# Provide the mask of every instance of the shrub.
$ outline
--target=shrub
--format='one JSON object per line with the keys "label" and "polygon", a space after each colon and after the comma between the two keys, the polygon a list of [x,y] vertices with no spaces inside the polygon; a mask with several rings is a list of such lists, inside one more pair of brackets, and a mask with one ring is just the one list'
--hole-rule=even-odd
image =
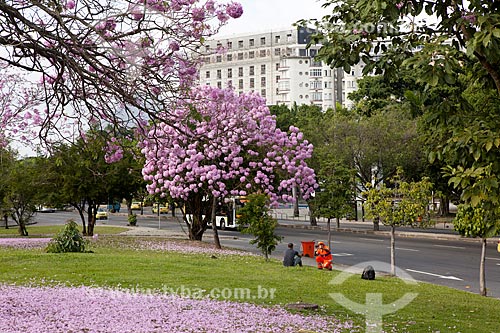
{"label": "shrub", "polygon": [[72,220],[68,220],[63,229],[50,241],[46,249],[47,252],[52,253],[79,252],[85,252],[86,247],[88,243],[78,229],[78,226],[76,222]]}
{"label": "shrub", "polygon": [[129,225],[134,226],[137,224],[137,215],[135,214],[130,214],[132,215],[128,215],[128,221]]}

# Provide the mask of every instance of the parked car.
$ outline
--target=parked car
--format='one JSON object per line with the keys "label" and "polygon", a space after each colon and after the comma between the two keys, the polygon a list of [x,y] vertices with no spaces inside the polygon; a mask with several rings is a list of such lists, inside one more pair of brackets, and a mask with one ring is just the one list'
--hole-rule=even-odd
{"label": "parked car", "polygon": [[43,213],[55,213],[56,211],[56,209],[52,207],[43,206],[41,207],[36,211]]}
{"label": "parked car", "polygon": [[143,203],[135,201],[133,202],[132,202],[131,206],[131,210],[141,210],[142,204]]}
{"label": "parked car", "polygon": [[158,214],[158,208],[159,208],[160,215],[161,214],[165,214],[169,212],[169,210],[167,206],[163,205],[161,205],[158,207],[158,204],[154,204],[152,207],[152,213],[154,214]]}
{"label": "parked car", "polygon": [[101,208],[100,207],[96,213],[96,220],[107,220],[108,218],[108,212]]}

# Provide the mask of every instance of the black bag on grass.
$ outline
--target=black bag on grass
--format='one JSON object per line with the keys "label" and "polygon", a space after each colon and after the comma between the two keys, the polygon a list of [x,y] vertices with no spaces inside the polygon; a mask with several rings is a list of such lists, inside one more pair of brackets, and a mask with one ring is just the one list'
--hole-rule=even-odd
{"label": "black bag on grass", "polygon": [[363,271],[361,278],[367,280],[374,280],[375,278],[375,271],[373,267],[371,266],[367,266]]}

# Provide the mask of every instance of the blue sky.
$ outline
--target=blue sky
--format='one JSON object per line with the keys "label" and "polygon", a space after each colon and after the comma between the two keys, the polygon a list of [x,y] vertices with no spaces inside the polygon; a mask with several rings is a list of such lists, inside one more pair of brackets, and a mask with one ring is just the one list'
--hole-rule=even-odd
{"label": "blue sky", "polygon": [[[244,12],[243,16],[238,19],[230,21],[226,26],[221,29],[219,35],[224,36],[235,34],[241,34],[250,32],[289,27],[293,23],[300,19],[307,18],[320,18],[329,12],[321,7],[324,1],[310,0],[234,0],[242,4]],[[230,0],[224,1],[223,2],[230,2]]]}

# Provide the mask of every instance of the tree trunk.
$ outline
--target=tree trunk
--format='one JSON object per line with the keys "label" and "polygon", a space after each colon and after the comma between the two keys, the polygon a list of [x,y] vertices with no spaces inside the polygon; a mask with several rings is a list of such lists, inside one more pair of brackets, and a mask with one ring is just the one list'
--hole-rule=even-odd
{"label": "tree trunk", "polygon": [[82,233],[83,235],[87,235],[87,228],[85,218],[83,211],[84,210],[80,207],[77,207],[78,212],[80,216],[82,223]]}
{"label": "tree trunk", "polygon": [[8,216],[9,215],[5,214],[4,215],[5,229],[6,229],[10,228],[8,226]]}
{"label": "tree trunk", "polygon": [[313,226],[317,226],[318,224],[317,225],[317,220],[315,216],[311,215],[310,216],[310,225]]}
{"label": "tree trunk", "polygon": [[175,214],[175,204],[170,204],[171,216],[173,217],[177,216]]}
{"label": "tree trunk", "polygon": [[379,221],[379,217],[375,217],[377,218],[374,218],[373,223],[373,230],[375,231],[379,231],[380,229]]}
{"label": "tree trunk", "polygon": [[337,229],[341,228],[340,227],[340,219],[338,216],[336,219]]}
{"label": "tree trunk", "polygon": [[28,234],[24,221],[20,221],[19,224],[19,226],[18,231],[20,236],[28,236]]}
{"label": "tree trunk", "polygon": [[93,236],[94,227],[95,225],[95,214],[96,210],[95,205],[91,204],[89,204],[88,211],[88,223],[87,236]]}
{"label": "tree trunk", "polygon": [[331,250],[331,226],[330,221],[331,221],[329,217],[327,220],[328,239],[328,246]]}
{"label": "tree trunk", "polygon": [[213,233],[214,239],[214,243],[217,249],[221,249],[220,238],[219,240],[218,232],[216,224],[216,218],[217,202],[217,198],[213,196],[212,200],[211,219]]}
{"label": "tree trunk", "polygon": [[295,185],[292,189],[293,200],[294,204],[294,217],[299,217],[299,200],[298,191],[296,186]]}
{"label": "tree trunk", "polygon": [[391,275],[395,276],[396,274],[395,252],[395,231],[396,227],[391,225],[391,246],[390,244],[391,250]]}
{"label": "tree trunk", "polygon": [[482,238],[481,243],[481,249],[480,270],[480,295],[483,296],[487,296],[487,291],[485,279],[485,260],[486,250],[487,240],[486,238]]}

